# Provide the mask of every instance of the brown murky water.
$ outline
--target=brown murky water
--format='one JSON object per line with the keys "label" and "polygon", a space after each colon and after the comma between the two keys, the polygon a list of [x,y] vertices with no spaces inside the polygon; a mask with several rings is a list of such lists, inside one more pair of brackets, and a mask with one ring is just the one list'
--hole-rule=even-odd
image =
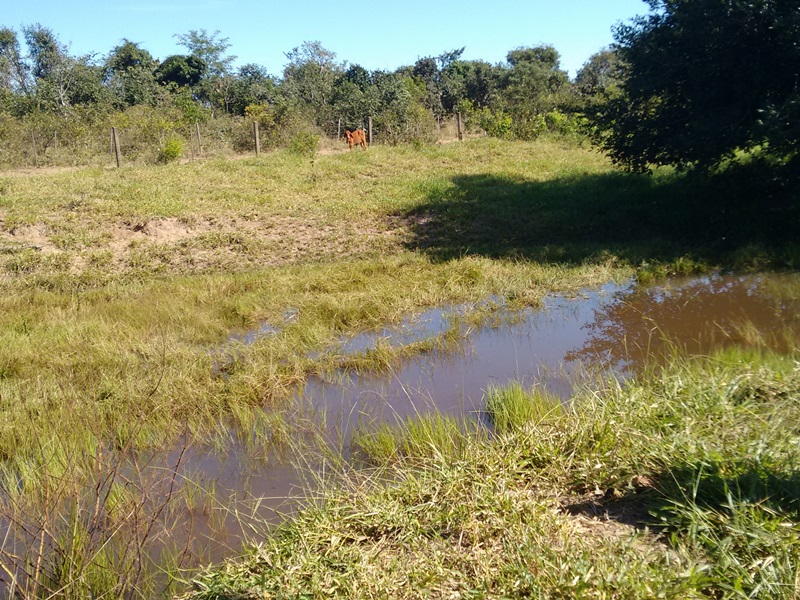
{"label": "brown murky water", "polygon": [[[545,299],[543,308],[508,313],[499,326],[488,326],[469,332],[463,348],[455,352],[434,352],[414,357],[393,372],[367,375],[337,373],[328,380],[312,378],[298,393],[294,410],[306,416],[347,461],[350,455],[348,441],[354,430],[384,422],[395,422],[433,410],[482,419],[486,389],[514,381],[541,386],[567,400],[576,386],[596,375],[631,376],[648,364],[678,350],[701,355],[725,346],[737,344],[764,346],[783,352],[793,349],[785,334],[787,328],[800,335],[800,304],[777,300],[763,289],[759,277],[710,276],[669,282],[649,287],[610,284],[569,298],[554,296]],[[262,466],[242,462],[236,449],[224,458],[198,451],[186,463],[197,474],[253,506],[258,502],[257,518],[269,522],[281,522],[296,504],[290,499],[314,486],[301,475],[308,466],[272,457]],[[354,353],[367,351],[377,343],[406,344],[440,334],[451,326],[450,316],[466,313],[471,307],[462,305],[428,311],[397,326],[343,340],[340,351]],[[274,329],[261,327],[260,332],[276,333]],[[236,534],[224,546],[235,545]]]}
{"label": "brown murky water", "polygon": [[[714,276],[675,281],[648,287],[609,284],[571,298],[547,297],[542,308],[508,313],[494,325],[470,331],[462,348],[455,352],[433,352],[412,358],[393,372],[369,375],[337,373],[328,380],[313,378],[299,392],[285,416],[292,422],[301,419],[307,431],[310,424],[346,461],[349,457],[349,439],[355,429],[383,422],[393,422],[434,410],[482,419],[484,394],[489,387],[518,381],[525,385],[539,385],[567,400],[576,385],[597,374],[628,378],[648,363],[678,349],[693,354],[703,354],[727,345],[740,344],[769,347],[779,351],[797,350],[792,340],[800,340],[800,302],[778,300],[769,294],[759,277]],[[297,497],[314,491],[314,466],[303,462],[303,455],[274,453],[254,458],[235,440],[224,453],[193,447],[184,453],[179,475],[214,490],[219,504],[186,516],[184,524],[193,537],[193,551],[201,562],[216,561],[236,551],[244,539],[257,539],[269,525],[283,521],[298,505]],[[471,310],[468,305],[428,311],[395,327],[342,340],[340,351],[354,353],[366,351],[378,342],[401,345],[438,335],[452,325],[451,317]],[[261,337],[280,334],[280,329],[264,324],[256,330],[230,339],[236,343],[249,343]]]}

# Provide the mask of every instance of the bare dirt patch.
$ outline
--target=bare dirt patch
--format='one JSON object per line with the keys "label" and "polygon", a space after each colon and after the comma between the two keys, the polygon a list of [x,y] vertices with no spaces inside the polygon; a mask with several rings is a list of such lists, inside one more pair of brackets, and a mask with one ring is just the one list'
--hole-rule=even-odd
{"label": "bare dirt patch", "polygon": [[[375,254],[400,248],[405,234],[404,223],[377,218],[357,222],[276,215],[256,216],[223,215],[205,218],[162,218],[137,221],[123,220],[94,224],[91,234],[67,236],[44,223],[3,231],[0,222],[0,270],[22,276],[55,269],[65,270],[76,276],[90,269],[101,268],[106,274],[126,272],[130,270],[177,274],[216,271],[232,272],[278,265]],[[30,256],[31,251],[42,259]]]}
{"label": "bare dirt patch", "polygon": [[40,224],[20,227],[10,231],[0,230],[0,250],[6,252],[11,252],[18,249],[29,249],[38,250],[44,253],[57,252],[58,248],[51,240],[50,234],[46,225]]}

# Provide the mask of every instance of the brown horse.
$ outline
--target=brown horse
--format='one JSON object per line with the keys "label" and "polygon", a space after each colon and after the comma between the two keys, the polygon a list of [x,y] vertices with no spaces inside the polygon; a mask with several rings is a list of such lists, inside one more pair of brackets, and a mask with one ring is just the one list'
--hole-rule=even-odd
{"label": "brown horse", "polygon": [[345,131],[348,145],[350,150],[352,150],[354,146],[360,146],[366,149],[367,147],[366,135],[363,129],[359,128],[352,132],[348,130]]}

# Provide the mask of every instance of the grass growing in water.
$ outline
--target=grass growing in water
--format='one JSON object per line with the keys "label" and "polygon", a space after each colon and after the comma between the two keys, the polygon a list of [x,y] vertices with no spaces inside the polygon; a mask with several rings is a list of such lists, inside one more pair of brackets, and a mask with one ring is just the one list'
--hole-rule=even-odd
{"label": "grass growing in water", "polygon": [[420,597],[424,596],[539,597],[796,598],[800,552],[800,487],[796,465],[800,464],[800,375],[793,357],[751,353],[748,363],[736,352],[705,359],[681,359],[655,374],[597,394],[588,390],[574,399],[570,409],[543,420],[533,419],[490,440],[465,433],[453,441],[460,451],[418,452],[413,463],[399,461],[390,485],[379,484],[331,493],[325,503],[312,506],[242,557],[196,579],[194,598],[275,595]]}
{"label": "grass growing in water", "polygon": [[[159,168],[88,169],[31,175],[11,174],[3,178],[0,200],[0,454],[14,487],[32,495],[60,480],[90,481],[95,469],[91,460],[74,460],[67,479],[64,456],[89,458],[101,444],[111,452],[166,447],[182,435],[225,443],[226,435],[252,445],[284,443],[291,434],[281,422],[258,424],[264,435],[231,435],[229,426],[249,430],[263,406],[274,406],[310,374],[346,366],[363,369],[391,363],[409,352],[427,351],[430,345],[379,352],[350,361],[325,350],[345,336],[377,329],[434,306],[499,297],[518,307],[535,305],[546,292],[576,290],[615,278],[695,272],[722,264],[747,268],[797,265],[796,205],[769,212],[751,200],[751,188],[694,182],[664,171],[651,178],[615,174],[606,160],[578,146],[547,140],[531,144],[480,140],[438,147],[372,148],[370,152],[318,157],[312,174],[306,159],[283,152],[240,161],[212,161]],[[227,342],[229,332],[258,328],[266,323],[278,331],[248,344]],[[413,582],[423,590],[430,578],[421,571]],[[519,554],[516,569],[524,572],[527,557]],[[588,436],[603,442],[604,430]],[[220,346],[232,360],[220,360]]]}
{"label": "grass growing in water", "polygon": [[474,431],[474,425],[458,418],[434,412],[408,419],[398,426],[382,424],[373,430],[359,430],[353,435],[352,444],[362,460],[379,465],[391,465],[403,459],[416,460],[437,456],[443,459],[448,456],[455,457],[461,452],[466,430]]}
{"label": "grass growing in water", "polygon": [[527,391],[518,382],[507,386],[500,387],[494,386],[490,387],[486,395],[486,411],[489,416],[496,432],[501,433],[520,428],[530,422],[539,422],[549,417],[557,418],[564,414],[564,408],[560,399],[539,388]]}

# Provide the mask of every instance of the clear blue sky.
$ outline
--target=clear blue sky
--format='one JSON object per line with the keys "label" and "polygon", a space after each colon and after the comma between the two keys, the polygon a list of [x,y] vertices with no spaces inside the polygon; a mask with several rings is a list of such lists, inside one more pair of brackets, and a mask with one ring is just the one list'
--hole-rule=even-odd
{"label": "clear blue sky", "polygon": [[551,44],[561,53],[561,66],[573,76],[590,55],[612,42],[611,26],[648,12],[644,0],[469,0],[449,1],[401,0],[396,3],[378,3],[359,0],[279,0],[1,0],[0,25],[20,31],[22,26],[38,23],[51,29],[74,55],[93,53],[103,57],[124,38],[137,42],[159,60],[185,51],[173,36],[193,30],[220,31],[220,37],[229,39],[229,54],[237,56],[236,66],[254,62],[265,67],[270,74],[280,75],[286,62],[285,53],[307,41],[319,41],[325,49],[336,53],[336,60],[373,69],[393,70],[425,56],[434,56],[465,46],[464,59],[502,63],[508,51],[523,46]]}

